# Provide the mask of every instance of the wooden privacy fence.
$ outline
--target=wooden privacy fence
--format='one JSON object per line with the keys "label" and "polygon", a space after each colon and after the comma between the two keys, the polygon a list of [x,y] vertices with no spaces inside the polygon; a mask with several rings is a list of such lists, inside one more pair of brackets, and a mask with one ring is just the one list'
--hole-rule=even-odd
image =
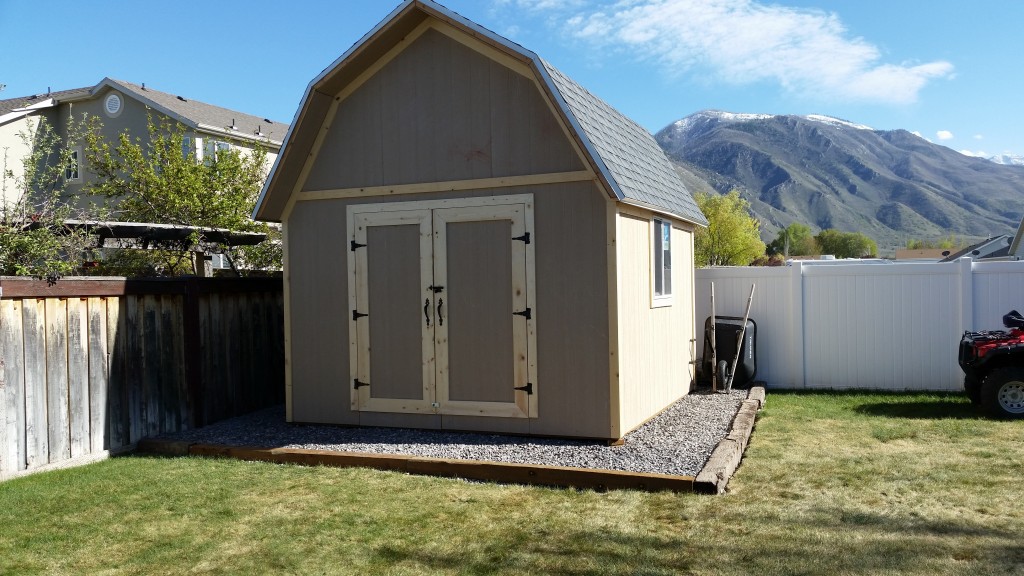
{"label": "wooden privacy fence", "polygon": [[284,378],[282,280],[271,278],[179,278],[134,280],[121,278],[71,278],[52,283],[22,278],[0,277],[0,479],[49,468],[96,459],[129,448],[143,437],[192,428],[283,402]]}
{"label": "wooden privacy fence", "polygon": [[751,315],[757,324],[757,378],[776,388],[918,390],[962,390],[963,375],[957,363],[958,342],[964,330],[1002,329],[1001,316],[1013,308],[1024,311],[1024,262],[974,262],[966,258],[950,263],[826,264],[794,262],[786,267],[705,268],[696,270],[696,315],[698,339],[703,339],[703,323],[710,314],[710,283],[715,282],[716,314],[742,317],[751,283],[757,284]]}

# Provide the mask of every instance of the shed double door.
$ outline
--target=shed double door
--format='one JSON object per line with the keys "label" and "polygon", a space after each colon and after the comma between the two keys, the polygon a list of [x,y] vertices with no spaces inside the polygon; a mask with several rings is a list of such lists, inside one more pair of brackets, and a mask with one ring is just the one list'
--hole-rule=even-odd
{"label": "shed double door", "polygon": [[352,408],[362,411],[527,418],[536,415],[536,388],[530,376],[533,335],[533,317],[531,289],[532,255],[527,220],[532,204],[527,197],[512,197],[350,206],[353,264],[350,276],[350,300],[354,300],[350,346],[353,360]]}

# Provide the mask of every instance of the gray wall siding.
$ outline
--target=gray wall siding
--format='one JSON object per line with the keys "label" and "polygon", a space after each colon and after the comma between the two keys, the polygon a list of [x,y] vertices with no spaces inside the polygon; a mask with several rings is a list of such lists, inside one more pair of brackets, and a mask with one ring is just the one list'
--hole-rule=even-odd
{"label": "gray wall siding", "polygon": [[608,307],[608,290],[606,210],[609,200],[590,182],[496,189],[485,192],[433,194],[399,197],[377,197],[354,201],[333,200],[297,202],[288,220],[288,277],[290,289],[292,397],[293,420],[297,422],[434,427],[440,425],[440,417],[409,414],[390,415],[366,413],[361,416],[350,409],[348,326],[349,321],[347,273],[348,241],[345,220],[345,207],[352,202],[386,202],[533,193],[535,230],[531,231],[536,245],[536,314],[539,418],[527,419],[443,416],[444,428],[608,438],[610,429]]}
{"label": "gray wall siding", "polygon": [[302,189],[307,191],[442,181],[448,181],[580,170],[585,168],[533,81],[432,29],[424,33],[341,103]]}
{"label": "gray wall siding", "polygon": [[539,396],[539,419],[531,426],[531,432],[540,434],[606,437],[610,428],[608,280],[606,212],[610,201],[592,182],[561,185],[558,194],[537,194],[535,198],[537,302],[537,333]]}
{"label": "gray wall siding", "polygon": [[294,421],[343,424],[358,424],[357,415],[349,410],[350,398],[348,326],[352,313],[348,310],[347,243],[345,205],[340,202],[296,203],[287,224],[288,248],[286,279],[289,284],[291,331],[289,368],[292,372],[292,416]]}

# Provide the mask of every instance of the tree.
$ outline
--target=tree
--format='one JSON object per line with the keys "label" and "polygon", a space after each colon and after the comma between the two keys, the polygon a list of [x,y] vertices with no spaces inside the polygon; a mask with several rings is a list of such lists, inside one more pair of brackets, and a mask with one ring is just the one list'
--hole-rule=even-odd
{"label": "tree", "polygon": [[780,230],[776,239],[768,245],[767,250],[769,254],[779,254],[786,258],[790,256],[798,256],[811,255],[817,253],[817,245],[809,227],[800,223],[792,223],[784,229]]}
{"label": "tree", "polygon": [[877,245],[872,239],[861,233],[853,233],[843,232],[833,229],[827,229],[818,234],[815,239],[822,254],[830,254],[840,258],[858,258],[866,256],[877,256]]}
{"label": "tree", "polygon": [[951,234],[947,236],[936,241],[932,240],[909,239],[906,244],[906,248],[911,250],[930,249],[961,249],[967,246],[966,241]]}
{"label": "tree", "polygon": [[21,160],[23,167],[22,175],[16,177],[10,165],[18,160],[9,158],[5,148],[0,177],[0,190],[14,190],[14,199],[6,202],[0,196],[0,274],[39,277],[53,281],[62,276],[79,272],[94,240],[87,232],[66,226],[66,221],[76,215],[62,197],[66,184],[66,171],[79,169],[72,152],[78,134],[69,126],[67,140],[64,144],[45,118],[39,117],[28,122],[26,129],[19,134],[29,152]]}
{"label": "tree", "polygon": [[697,266],[746,265],[765,253],[765,245],[760,239],[760,231],[759,222],[750,215],[749,203],[740,196],[738,190],[734,190],[725,195],[720,195],[709,193],[696,193],[695,199],[699,207],[709,221],[708,229],[698,229],[695,235],[695,258]]}
{"label": "tree", "polygon": [[[195,141],[185,137],[185,126],[162,117],[158,121],[150,114],[148,124],[148,140],[132,139],[127,131],[120,134],[112,146],[101,133],[98,119],[86,120],[85,155],[90,170],[98,178],[86,186],[89,192],[112,200],[117,219],[124,221],[165,223],[202,228],[215,228],[233,231],[270,233],[272,229],[265,223],[253,221],[250,216],[267,173],[266,151],[258,145],[249,150],[233,145],[208,147],[200,162],[199,153],[192,145]],[[142,259],[150,261],[154,269],[170,274],[181,272],[191,266],[193,273],[199,273],[191,253],[197,250],[226,253],[232,263],[246,260],[248,254],[262,266],[280,268],[280,245],[276,243],[258,248],[248,247],[242,248],[200,241],[198,233],[184,240],[164,242],[158,250],[147,251]],[[120,256],[123,261],[138,260],[141,256]]]}

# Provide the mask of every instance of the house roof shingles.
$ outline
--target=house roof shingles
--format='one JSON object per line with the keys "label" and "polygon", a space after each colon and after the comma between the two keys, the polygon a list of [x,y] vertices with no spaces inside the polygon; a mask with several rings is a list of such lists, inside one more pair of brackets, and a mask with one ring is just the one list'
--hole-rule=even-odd
{"label": "house roof shingles", "polygon": [[[204,130],[214,129],[224,133],[237,133],[239,138],[254,139],[264,138],[275,144],[281,144],[288,129],[288,124],[252,115],[163,92],[128,82],[106,78],[94,86],[0,100],[0,115],[47,100],[51,98],[59,102],[63,100],[80,100],[98,93],[104,87],[109,87],[120,91],[131,97],[172,116],[177,120],[195,129]],[[229,128],[234,122],[235,130]]]}
{"label": "house roof shingles", "polygon": [[0,100],[0,116],[16,109],[27,107],[51,99],[59,100],[72,98],[76,99],[88,95],[92,88],[89,87],[43,93]]}
{"label": "house roof shingles", "polygon": [[540,61],[586,137],[594,147],[596,155],[606,168],[618,189],[615,193],[623,200],[632,200],[653,208],[660,208],[696,224],[707,226],[708,223],[690,193],[679,179],[664,153],[649,132],[546,62]]}
{"label": "house roof shingles", "polygon": [[163,108],[198,128],[211,127],[221,130],[230,130],[230,126],[234,123],[236,132],[242,137],[253,138],[259,130],[263,137],[277,143],[282,142],[288,128],[288,124],[240,112],[171,94],[123,81],[107,78],[110,85],[130,94],[137,99],[154,104],[159,108]]}

